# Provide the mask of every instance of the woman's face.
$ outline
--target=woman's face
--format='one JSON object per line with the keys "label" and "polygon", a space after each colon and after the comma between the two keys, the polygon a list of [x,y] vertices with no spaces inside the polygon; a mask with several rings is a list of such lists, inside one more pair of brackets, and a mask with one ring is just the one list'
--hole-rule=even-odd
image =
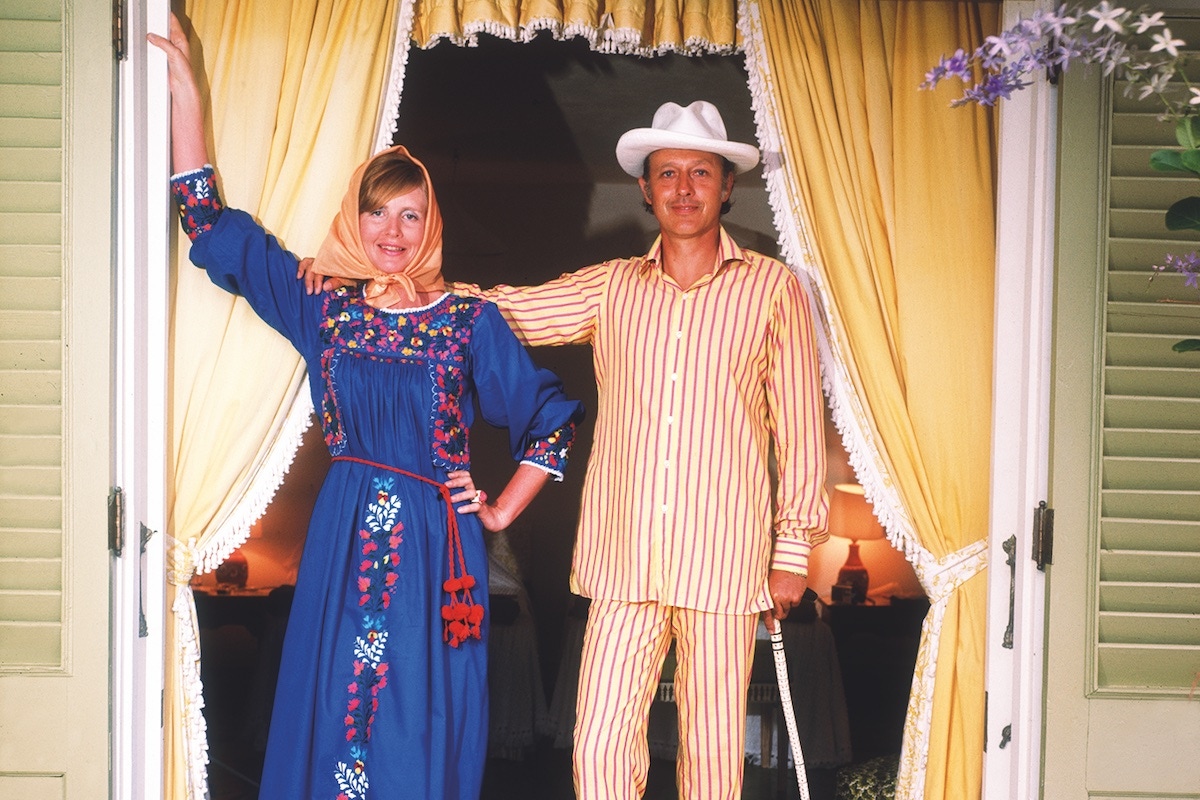
{"label": "woman's face", "polygon": [[361,240],[371,263],[382,272],[391,274],[402,272],[409,264],[419,248],[423,238],[428,202],[424,189],[419,187],[394,197],[375,210],[360,213],[359,223]]}

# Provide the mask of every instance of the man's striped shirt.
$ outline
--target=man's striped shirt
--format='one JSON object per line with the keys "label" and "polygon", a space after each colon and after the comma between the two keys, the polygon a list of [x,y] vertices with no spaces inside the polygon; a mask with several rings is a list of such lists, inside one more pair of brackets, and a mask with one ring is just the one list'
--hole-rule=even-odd
{"label": "man's striped shirt", "polygon": [[[749,613],[773,606],[767,589],[768,567],[806,573],[810,547],[826,539],[825,454],[822,404],[811,310],[800,280],[778,261],[738,247],[721,229],[718,267],[684,291],[660,268],[661,240],[643,257],[604,262],[534,287],[499,286],[479,294],[497,304],[519,338],[529,345],[592,344],[599,405],[571,574],[571,590],[588,597],[663,604],[719,613]],[[778,479],[773,520],[768,458],[774,440]]]}

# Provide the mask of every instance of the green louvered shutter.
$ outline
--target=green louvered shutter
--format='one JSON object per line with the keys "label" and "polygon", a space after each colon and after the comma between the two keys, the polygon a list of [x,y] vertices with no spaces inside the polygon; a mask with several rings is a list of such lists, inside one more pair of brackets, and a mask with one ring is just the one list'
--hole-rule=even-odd
{"label": "green louvered shutter", "polygon": [[63,535],[62,508],[63,330],[62,319],[63,221],[62,208],[63,118],[62,5],[56,2],[0,2],[0,669],[57,668],[63,656]]}
{"label": "green louvered shutter", "polygon": [[[1185,196],[1200,195],[1200,177],[1151,170],[1148,159],[1155,149],[1176,147],[1172,125],[1157,119],[1161,104],[1124,97],[1122,83],[1114,88],[1110,151],[1107,298],[1104,307],[1100,474],[1100,532],[1097,559],[1096,685],[1097,690],[1175,695],[1188,692],[1200,671],[1200,353],[1176,353],[1171,346],[1182,338],[1200,338],[1200,290],[1187,287],[1177,272],[1151,279],[1151,264],[1162,264],[1164,255],[1200,249],[1200,234],[1166,231],[1163,215],[1170,204]],[[1200,47],[1200,21],[1171,20],[1171,30],[1193,48]],[[1191,82],[1196,86],[1200,71],[1192,67]]]}

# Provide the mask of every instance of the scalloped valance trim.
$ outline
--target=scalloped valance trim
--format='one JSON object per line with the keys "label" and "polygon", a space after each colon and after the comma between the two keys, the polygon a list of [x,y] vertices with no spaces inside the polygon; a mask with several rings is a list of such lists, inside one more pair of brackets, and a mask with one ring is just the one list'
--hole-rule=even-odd
{"label": "scalloped valance trim", "polygon": [[428,35],[424,41],[414,43],[422,49],[428,49],[443,41],[464,47],[478,47],[480,33],[513,42],[529,43],[542,31],[549,31],[555,40],[563,41],[575,38],[583,38],[588,41],[590,49],[604,54],[629,55],[648,57],[675,54],[690,56],[711,55],[728,55],[741,53],[741,45],[716,43],[700,37],[690,37],[681,42],[665,42],[655,45],[645,45],[642,40],[642,32],[635,28],[613,28],[610,14],[605,14],[597,25],[578,22],[564,24],[560,19],[542,18],[531,20],[521,26],[506,25],[492,21],[478,21],[465,24],[460,32],[435,32]]}

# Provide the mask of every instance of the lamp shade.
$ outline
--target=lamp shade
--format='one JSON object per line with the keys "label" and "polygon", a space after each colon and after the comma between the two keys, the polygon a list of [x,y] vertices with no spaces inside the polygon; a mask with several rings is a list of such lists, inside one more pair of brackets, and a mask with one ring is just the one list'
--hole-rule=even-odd
{"label": "lamp shade", "polygon": [[866,501],[863,487],[858,484],[843,483],[835,485],[830,501],[829,522],[829,530],[831,534],[857,541],[884,538],[885,532],[874,515],[871,504]]}

